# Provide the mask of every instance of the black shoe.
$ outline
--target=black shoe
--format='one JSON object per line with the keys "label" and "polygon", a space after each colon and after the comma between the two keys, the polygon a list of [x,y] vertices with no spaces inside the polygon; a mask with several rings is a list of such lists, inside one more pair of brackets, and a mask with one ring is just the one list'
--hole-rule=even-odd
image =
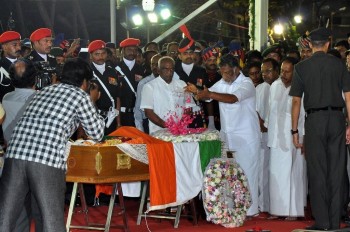
{"label": "black shoe", "polygon": [[328,231],[328,228],[321,228],[317,226],[315,224],[310,226],[305,227],[306,230],[310,230],[321,231]]}

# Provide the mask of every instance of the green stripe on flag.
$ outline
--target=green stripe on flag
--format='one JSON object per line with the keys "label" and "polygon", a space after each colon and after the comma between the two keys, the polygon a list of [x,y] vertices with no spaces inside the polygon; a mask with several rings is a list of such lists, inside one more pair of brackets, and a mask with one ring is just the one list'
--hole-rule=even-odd
{"label": "green stripe on flag", "polygon": [[197,143],[199,143],[199,147],[201,162],[201,169],[203,173],[212,158],[220,158],[221,156],[221,141],[217,140],[212,140],[214,141],[201,141]]}

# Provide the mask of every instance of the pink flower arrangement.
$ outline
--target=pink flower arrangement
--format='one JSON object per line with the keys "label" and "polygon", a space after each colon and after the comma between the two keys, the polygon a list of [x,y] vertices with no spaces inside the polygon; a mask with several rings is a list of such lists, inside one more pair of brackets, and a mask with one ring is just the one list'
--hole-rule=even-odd
{"label": "pink flower arrangement", "polygon": [[184,107],[180,107],[184,110],[183,111],[182,115],[178,115],[176,112],[170,113],[169,112],[168,117],[165,123],[166,128],[168,129],[171,134],[176,135],[184,135],[188,134],[201,133],[207,129],[205,128],[188,128],[189,125],[193,122],[194,118],[190,113],[189,111],[184,109]]}

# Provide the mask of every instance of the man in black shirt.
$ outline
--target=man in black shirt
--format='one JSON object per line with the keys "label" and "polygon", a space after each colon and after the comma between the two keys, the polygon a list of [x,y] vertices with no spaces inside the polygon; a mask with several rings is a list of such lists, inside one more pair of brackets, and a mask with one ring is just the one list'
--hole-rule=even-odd
{"label": "man in black shirt", "polygon": [[[342,61],[333,56],[326,54],[329,44],[330,32],[325,28],[320,28],[310,32],[310,46],[313,51],[313,55],[309,58],[296,65],[291,86],[290,95],[293,96],[292,105],[292,126],[293,142],[296,147],[302,147],[299,141],[298,125],[298,120],[302,97],[304,97],[304,106],[307,116],[305,123],[305,150],[309,179],[309,192],[310,196],[312,213],[315,219],[315,224],[307,229],[332,230],[340,228],[340,221],[344,200],[343,193],[346,164],[346,143],[349,144],[350,140],[350,127],[346,127],[345,117],[342,111],[345,105],[349,116],[350,114],[350,76],[345,66]],[[343,93],[345,97],[345,103],[343,97]]]}

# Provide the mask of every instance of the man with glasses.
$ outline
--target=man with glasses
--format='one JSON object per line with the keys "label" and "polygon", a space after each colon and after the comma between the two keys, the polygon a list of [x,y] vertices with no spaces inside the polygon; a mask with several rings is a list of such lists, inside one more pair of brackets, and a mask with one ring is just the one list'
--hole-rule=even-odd
{"label": "man with glasses", "polygon": [[279,75],[279,64],[275,59],[271,58],[267,58],[262,61],[261,67],[261,74],[264,82],[256,86],[256,110],[258,114],[260,126],[261,136],[261,151],[259,163],[259,189],[260,187],[259,204],[260,212],[269,212],[270,208],[269,195],[269,164],[270,160],[269,149],[267,145],[268,135],[267,127],[263,124],[266,120],[269,109],[269,101],[270,87],[273,82],[278,79]]}
{"label": "man with glasses", "polygon": [[168,42],[167,49],[167,56],[169,56],[173,58],[175,62],[178,60],[178,52],[179,44],[176,42],[170,42],[169,44]]}

